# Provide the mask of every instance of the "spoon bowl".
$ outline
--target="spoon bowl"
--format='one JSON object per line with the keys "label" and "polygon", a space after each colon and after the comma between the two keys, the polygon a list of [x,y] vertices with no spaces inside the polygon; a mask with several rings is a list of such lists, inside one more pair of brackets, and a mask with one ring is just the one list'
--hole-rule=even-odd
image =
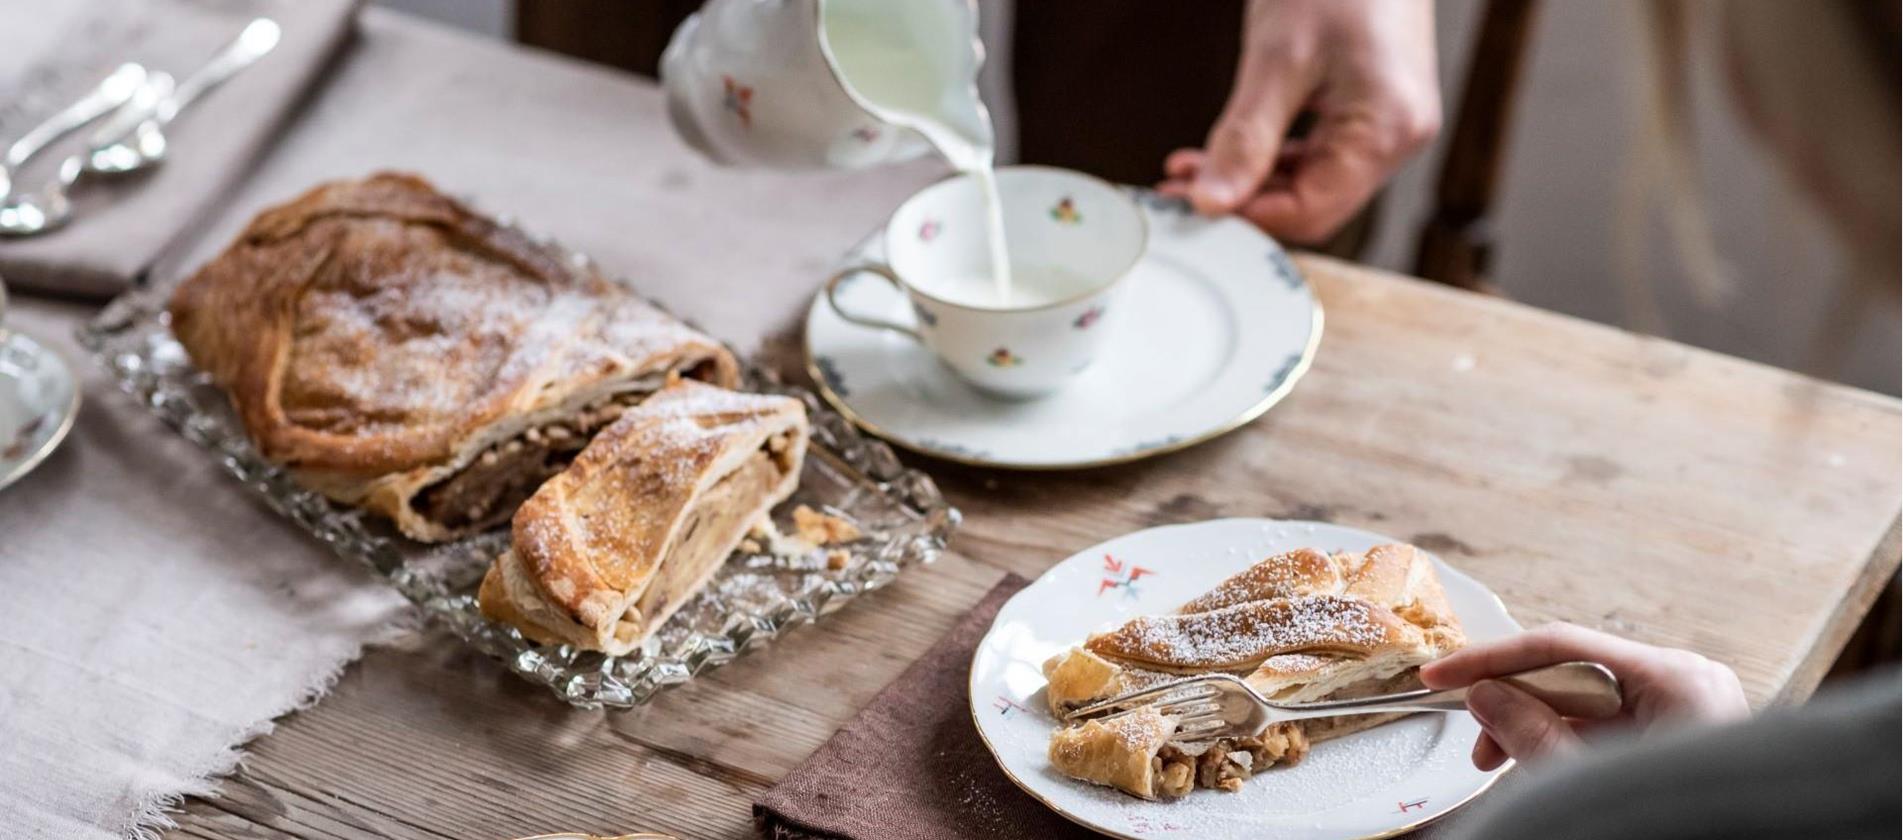
{"label": "spoon bowl", "polygon": [[0,153],[0,198],[10,194],[15,171],[53,141],[92,122],[107,113],[124,105],[147,80],[146,68],[134,62],[122,65],[104,79],[89,93],[25,133]]}
{"label": "spoon bowl", "polygon": [[123,119],[116,118],[96,135],[84,160],[84,167],[87,172],[111,175],[123,174],[162,162],[167,152],[168,143],[157,115],[174,94],[174,82],[169,74],[157,73],[152,75],[122,110]]}

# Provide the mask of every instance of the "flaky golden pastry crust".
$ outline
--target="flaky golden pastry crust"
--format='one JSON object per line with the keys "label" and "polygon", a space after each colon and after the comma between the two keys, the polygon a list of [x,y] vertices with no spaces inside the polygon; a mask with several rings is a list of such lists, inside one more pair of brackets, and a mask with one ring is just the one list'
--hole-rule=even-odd
{"label": "flaky golden pastry crust", "polygon": [[720,344],[661,312],[596,271],[462,206],[413,175],[380,174],[362,180],[331,182],[257,216],[228,249],[177,288],[169,305],[172,330],[194,362],[226,390],[259,453],[330,497],[385,513],[413,538],[440,541],[507,518],[508,510],[483,511],[477,522],[447,523],[412,510],[412,497],[458,471],[497,442],[627,392],[652,391],[672,371],[732,387],[739,377],[737,363]]}
{"label": "flaky golden pastry crust", "polygon": [[750,529],[796,488],[807,441],[808,423],[801,402],[787,397],[735,393],[693,382],[678,382],[629,410],[594,439],[569,468],[543,485],[514,515],[511,548],[489,569],[478,596],[484,614],[516,626],[532,639],[619,654],[632,651],[712,575]]}
{"label": "flaky golden pastry crust", "polygon": [[1154,670],[1184,673],[1252,670],[1274,655],[1298,652],[1320,652],[1362,659],[1395,647],[1421,645],[1420,632],[1392,611],[1360,599],[1330,595],[1317,595],[1240,603],[1207,612],[1139,617],[1116,629],[1090,638],[1084,647],[1097,655]]}
{"label": "flaky golden pastry crust", "polygon": [[1166,772],[1158,757],[1176,727],[1175,721],[1149,707],[1130,713],[1059,730],[1052,735],[1048,750],[1048,758],[1054,768],[1067,775],[1115,787],[1143,798],[1156,798],[1159,792],[1180,787],[1186,791],[1190,773],[1187,768],[1177,771],[1174,778],[1162,778]]}

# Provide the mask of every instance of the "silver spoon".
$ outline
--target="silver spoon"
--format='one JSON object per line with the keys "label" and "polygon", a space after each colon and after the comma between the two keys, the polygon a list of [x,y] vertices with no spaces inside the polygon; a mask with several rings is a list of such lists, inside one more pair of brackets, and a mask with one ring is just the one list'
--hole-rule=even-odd
{"label": "silver spoon", "polygon": [[63,160],[56,177],[37,193],[9,197],[0,207],[0,235],[30,236],[58,228],[70,219],[73,209],[66,193],[86,173],[117,175],[144,169],[164,161],[169,145],[162,130],[194,101],[273,50],[281,38],[281,26],[267,17],[252,20],[235,39],[220,50],[213,58],[172,89],[170,76],[156,74],[109,124],[94,136],[87,152]]}
{"label": "silver spoon", "polygon": [[120,66],[85,95],[18,138],[0,156],[0,199],[10,194],[14,172],[51,142],[97,119],[104,114],[125,104],[146,80],[147,73],[144,67],[135,63],[127,63]]}
{"label": "silver spoon", "polygon": [[120,135],[101,138],[94,143],[86,164],[89,171],[106,174],[130,172],[163,161],[168,147],[162,130],[194,101],[273,50],[281,38],[281,26],[269,18],[258,18],[251,21],[232,42],[227,45],[206,64],[179,83],[174,91],[159,100],[144,119]]}
{"label": "silver spoon", "polygon": [[[95,151],[69,156],[61,162],[52,181],[36,192],[9,197],[0,202],[0,235],[28,236],[57,228],[70,218],[73,209],[67,192],[84,172],[95,171],[89,164],[99,153]],[[87,147],[95,148],[103,141],[111,141],[129,134],[145,121],[159,102],[173,92],[173,81],[169,74],[159,72],[149,75],[132,96],[94,134]]]}

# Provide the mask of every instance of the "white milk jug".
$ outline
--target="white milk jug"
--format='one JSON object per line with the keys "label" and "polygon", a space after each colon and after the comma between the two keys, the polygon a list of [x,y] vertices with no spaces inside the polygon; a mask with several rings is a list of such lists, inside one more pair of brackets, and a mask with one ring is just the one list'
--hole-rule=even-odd
{"label": "white milk jug", "polygon": [[983,57],[973,0],[710,0],[675,31],[659,67],[673,124],[685,142],[711,159],[729,165],[780,168],[860,168],[918,157],[935,145],[953,166],[965,172],[990,165],[994,143],[990,119],[979,99],[975,81]]}
{"label": "white milk jug", "polygon": [[1000,303],[1011,299],[1011,272],[994,172],[995,140],[990,117],[978,94],[976,79],[983,57],[974,0],[711,0],[676,31],[662,57],[661,72],[673,124],[684,141],[709,157],[725,164],[793,168],[857,168],[915,157],[933,146],[955,169],[972,175],[980,185],[991,252],[992,277]]}

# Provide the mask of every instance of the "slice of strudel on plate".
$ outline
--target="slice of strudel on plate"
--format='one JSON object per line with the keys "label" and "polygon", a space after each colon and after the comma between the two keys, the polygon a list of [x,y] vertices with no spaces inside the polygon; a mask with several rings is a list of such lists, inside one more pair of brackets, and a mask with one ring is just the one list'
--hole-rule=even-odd
{"label": "slice of strudel on plate", "polygon": [[439,542],[502,524],[543,481],[560,470],[603,427],[676,374],[732,388],[738,382],[738,364],[724,346],[657,309],[593,268],[465,207],[414,175],[380,174],[364,179],[329,183],[257,216],[226,250],[179,286],[168,306],[171,329],[194,363],[226,391],[256,449],[303,484],[336,500],[382,513],[413,539]]}
{"label": "slice of strudel on plate", "polygon": [[496,559],[482,582],[478,595],[481,611],[492,619],[509,623],[533,640],[620,655],[633,651],[709,579],[752,528],[796,489],[807,444],[808,424],[803,405],[794,398],[732,392],[691,381],[679,381],[627,411],[594,438],[569,467],[543,485],[513,515],[511,547]]}
{"label": "slice of strudel on plate", "polygon": [[[1055,656],[1045,664],[1049,708],[1056,717],[1093,702],[1183,676],[1214,672],[1238,675],[1271,700],[1295,703],[1386,694],[1418,687],[1417,667],[1461,647],[1466,639],[1442,589],[1431,558],[1410,545],[1383,545],[1361,554],[1299,550],[1262,561],[1168,615],[1139,617]],[[1236,791],[1244,779],[1273,765],[1299,762],[1312,743],[1346,735],[1402,716],[1393,714],[1336,717],[1277,724],[1258,736],[1193,743],[1172,742],[1175,722],[1152,706],[1054,731],[1048,757],[1059,772],[1148,799],[1181,797],[1196,786]]]}

